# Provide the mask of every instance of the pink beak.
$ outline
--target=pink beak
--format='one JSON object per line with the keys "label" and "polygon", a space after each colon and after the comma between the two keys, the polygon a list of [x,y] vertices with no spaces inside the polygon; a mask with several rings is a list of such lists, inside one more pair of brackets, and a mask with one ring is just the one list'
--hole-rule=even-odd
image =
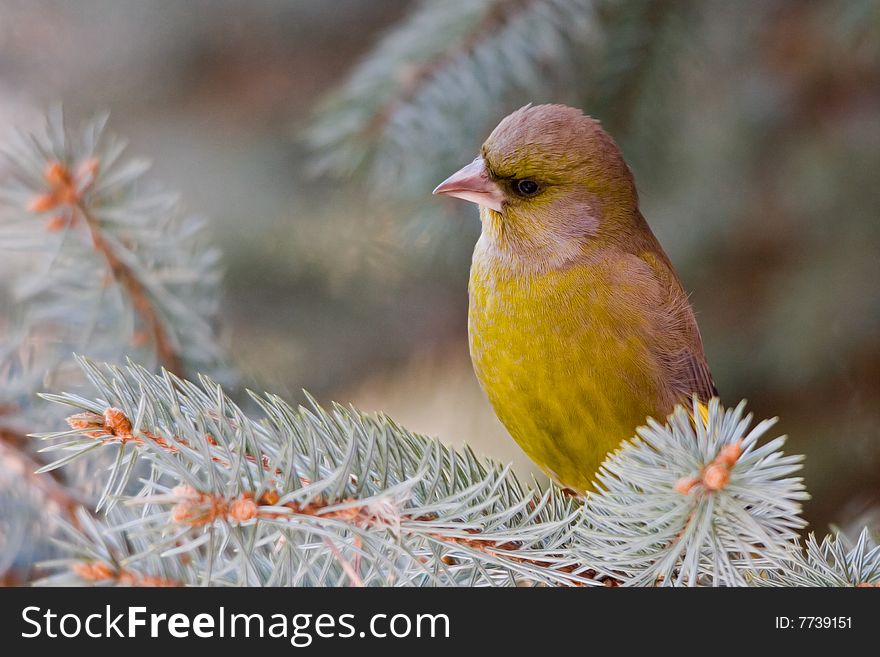
{"label": "pink beak", "polygon": [[474,161],[453,174],[434,189],[433,194],[450,196],[473,202],[479,205],[496,211],[501,212],[504,199],[503,191],[499,185],[490,179],[483,158],[478,156]]}

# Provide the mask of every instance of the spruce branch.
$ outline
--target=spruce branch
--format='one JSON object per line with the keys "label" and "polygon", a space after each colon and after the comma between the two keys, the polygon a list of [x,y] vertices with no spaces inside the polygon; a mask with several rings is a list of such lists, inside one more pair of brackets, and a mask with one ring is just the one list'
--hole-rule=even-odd
{"label": "spruce branch", "polygon": [[652,419],[637,431],[639,436],[608,457],[597,475],[599,490],[586,501],[586,522],[579,535],[594,558],[597,571],[632,585],[746,585],[748,574],[763,568],[777,568],[790,552],[798,530],[806,524],[800,516],[801,502],[808,498],[800,477],[790,476],[800,469],[801,455],[785,456],[780,450],[786,438],[779,437],[759,446],[758,441],[776,420],[764,420],[750,430],[751,415],[745,416],[743,403],[733,409],[723,410],[717,398],[710,402],[705,422],[701,417],[699,401],[695,400],[690,414],[678,406],[665,426]]}
{"label": "spruce branch", "polygon": [[[79,526],[78,505],[98,494],[91,486],[93,461],[83,460],[62,474],[34,477],[44,464],[28,448],[26,432],[52,426],[57,419],[33,403],[36,391],[46,385],[77,385],[80,371],[70,361],[74,351],[117,362],[129,355],[150,366],[161,364],[178,371],[202,370],[225,376],[223,352],[215,334],[220,280],[217,251],[206,245],[202,221],[184,215],[176,196],[145,182],[146,161],[123,159],[124,142],[104,134],[106,115],[100,116],[78,130],[68,130],[60,109],[50,112],[42,129],[32,134],[18,133],[1,146],[6,161],[0,181],[0,242],[2,246],[0,301],[11,310],[0,319],[0,475],[12,478],[0,493],[0,506],[19,509],[10,516],[9,536],[20,536],[19,545],[3,545],[12,556],[26,550],[43,557],[34,530],[45,533],[40,523],[31,522],[30,513],[43,513],[46,506],[56,505],[68,523]],[[27,569],[26,557],[15,566]]]}
{"label": "spruce branch", "polygon": [[864,527],[854,544],[842,534],[827,535],[820,544],[813,533],[808,536],[804,552],[799,550],[791,553],[785,568],[781,569],[755,580],[754,584],[766,586],[813,586],[836,587],[880,587],[880,548],[869,533],[868,529]]}
{"label": "spruce branch", "polygon": [[[142,507],[142,514],[124,523],[124,532],[151,537],[149,553],[170,556],[186,553],[199,572],[190,583],[229,583],[234,573],[236,584],[326,584],[356,581],[369,585],[510,584],[521,582],[552,584],[595,584],[592,573],[570,543],[579,505],[555,488],[543,493],[522,488],[508,469],[399,428],[385,417],[364,415],[351,409],[293,408],[275,396],[254,396],[266,417],[253,421],[208,378],[196,385],[164,372],[160,377],[138,367],[99,367],[81,358],[81,364],[100,395],[93,401],[69,394],[46,397],[77,409],[69,431],[39,435],[69,454],[47,467],[64,466],[96,447],[117,450],[117,458],[105,481],[105,506],[114,514],[121,508]],[[137,459],[147,459],[151,472],[137,496],[120,495]],[[141,569],[162,578],[168,574]],[[128,557],[127,566],[135,566],[135,557]]]}
{"label": "spruce branch", "polygon": [[217,250],[206,247],[201,222],[182,213],[176,197],[156,187],[148,188],[141,178],[150,166],[143,160],[122,160],[125,143],[104,135],[106,115],[97,118],[75,133],[67,129],[60,109],[50,113],[43,132],[19,135],[3,148],[9,163],[9,177],[0,182],[0,200],[7,213],[1,225],[6,248],[32,256],[32,264],[17,272],[13,301],[18,307],[16,327],[26,343],[45,333],[69,348],[62,358],[72,349],[90,351],[109,357],[127,353],[148,362],[155,361],[176,372],[185,369],[216,371],[223,358],[213,327],[217,312],[219,275]]}
{"label": "spruce branch", "polygon": [[36,585],[71,586],[75,585],[167,587],[182,586],[194,583],[190,578],[189,564],[184,560],[161,559],[151,552],[149,542],[143,537],[131,532],[124,535],[107,531],[111,526],[131,521],[135,516],[128,510],[115,509],[106,519],[96,518],[81,508],[77,513],[77,524],[62,522],[63,537],[54,540],[69,556],[43,562],[42,567],[52,569],[53,574],[36,581]]}
{"label": "spruce branch", "polygon": [[34,487],[44,499],[53,504],[56,510],[73,523],[77,523],[77,511],[85,501],[59,477],[55,476],[45,477],[39,476],[42,465],[30,455],[24,443],[26,438],[0,426],[0,466],[8,472],[15,475]]}
{"label": "spruce branch", "polygon": [[[696,401],[691,415],[679,406],[663,425],[653,420],[604,463],[596,489],[583,504],[553,486],[544,491],[522,486],[508,468],[403,429],[387,418],[335,405],[327,411],[312,400],[310,408],[291,406],[275,395],[251,395],[263,412],[259,419],[247,415],[209,378],[193,383],[165,372],[157,376],[138,366],[100,366],[82,358],[79,363],[98,392],[92,400],[69,393],[44,397],[74,409],[67,431],[36,435],[67,454],[45,468],[65,467],[95,449],[115,451],[99,505],[108,517],[100,532],[71,532],[73,553],[81,556],[63,567],[82,582],[132,580],[124,572],[187,584],[256,585],[447,585],[748,584],[761,572],[772,578],[794,558],[801,500],[807,498],[799,478],[800,457],[781,454],[782,437],[757,445],[773,421],[762,422],[752,429],[743,404],[727,411],[714,399],[703,417]],[[149,467],[135,495],[127,485],[141,460]],[[112,550],[94,535],[113,536]]]}
{"label": "spruce branch", "polygon": [[[429,59],[411,67],[401,79],[397,93],[376,108],[360,133],[361,137],[368,138],[381,134],[398,110],[415,99],[422,88],[445,69],[453,65],[456,59],[469,56],[480,42],[511,20],[510,12],[520,11],[525,4],[524,0],[494,0],[486,4],[473,24],[461,35],[461,41],[435,59]],[[428,23],[431,19],[421,16],[418,20]]]}
{"label": "spruce branch", "polygon": [[[566,87],[580,72],[578,64],[599,45],[594,0],[457,0],[443,3],[422,2],[411,15],[387,35],[353,73],[346,84],[321,107],[309,131],[309,142],[320,156],[317,169],[347,176],[357,171],[367,171],[373,180],[397,182],[415,172],[423,174],[423,167],[412,167],[429,151],[439,167],[458,162],[464,153],[472,153],[492,121],[499,119],[498,110],[514,101],[517,92],[535,95]],[[466,126],[460,119],[467,114]]]}
{"label": "spruce branch", "polygon": [[74,206],[75,213],[79,213],[87,226],[96,250],[105,257],[110,272],[118,284],[125,288],[134,309],[139,314],[144,326],[145,334],[151,339],[157,353],[159,364],[172,371],[182,371],[182,357],[178,347],[174,345],[170,336],[142,283],[131,268],[117,255],[101,231],[100,224],[79,199]]}

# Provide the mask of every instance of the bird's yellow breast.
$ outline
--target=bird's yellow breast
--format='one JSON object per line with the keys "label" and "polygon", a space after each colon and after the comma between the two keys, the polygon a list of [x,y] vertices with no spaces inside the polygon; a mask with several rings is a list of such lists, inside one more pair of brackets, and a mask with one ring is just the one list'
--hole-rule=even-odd
{"label": "bird's yellow breast", "polygon": [[609,451],[634,434],[634,429],[648,417],[666,411],[647,342],[650,337],[636,297],[624,282],[628,278],[613,259],[597,258],[542,271],[522,271],[496,256],[485,244],[478,243],[470,276],[469,343],[476,374],[500,420],[527,454],[558,482],[579,491],[589,490],[596,469]]}

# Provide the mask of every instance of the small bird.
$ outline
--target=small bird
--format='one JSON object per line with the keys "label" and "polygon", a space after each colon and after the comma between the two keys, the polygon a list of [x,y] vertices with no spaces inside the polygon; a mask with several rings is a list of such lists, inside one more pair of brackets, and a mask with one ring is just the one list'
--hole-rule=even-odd
{"label": "small bird", "polygon": [[469,348],[476,375],[499,419],[531,459],[559,484],[579,494],[592,490],[594,475],[603,459],[649,417],[664,419],[675,405],[696,396],[703,402],[717,395],[690,302],[668,258],[640,212],[634,179],[616,143],[595,119],[564,105],[527,105],[504,118],[483,144],[479,157],[441,183],[433,192],[478,203],[482,229],[474,250],[469,285]]}

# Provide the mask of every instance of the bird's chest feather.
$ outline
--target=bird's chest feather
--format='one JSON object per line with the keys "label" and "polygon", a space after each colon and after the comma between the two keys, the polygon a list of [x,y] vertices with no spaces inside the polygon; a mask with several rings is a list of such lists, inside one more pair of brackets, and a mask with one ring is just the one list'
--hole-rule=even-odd
{"label": "bird's chest feather", "polygon": [[[632,435],[632,429],[654,410],[651,403],[656,396],[656,384],[644,315],[625,273],[616,270],[613,263],[589,262],[536,273],[517,272],[478,252],[473,263],[469,288],[469,342],[476,374],[503,424],[533,458],[564,480],[558,469],[566,466],[542,455],[552,453],[581,458],[598,458],[614,446],[612,442]],[[548,451],[548,440],[555,446]]]}
{"label": "bird's chest feather", "polygon": [[634,301],[616,281],[616,273],[603,264],[576,266],[534,274],[518,275],[486,263],[475,262],[470,276],[469,330],[471,350],[480,378],[487,384],[497,384],[540,391],[542,387],[564,378],[581,392],[586,387],[609,385],[593,379],[610,368],[626,373],[631,364],[642,370],[647,356],[647,327]]}

